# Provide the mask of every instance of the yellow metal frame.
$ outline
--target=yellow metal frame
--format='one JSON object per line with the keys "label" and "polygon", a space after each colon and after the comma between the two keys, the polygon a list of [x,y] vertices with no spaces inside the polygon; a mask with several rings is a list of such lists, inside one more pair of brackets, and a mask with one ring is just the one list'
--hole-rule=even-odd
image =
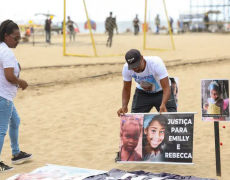
{"label": "yellow metal frame", "polygon": [[64,14],[63,29],[64,27],[63,32],[63,55],[66,56],[84,57],[112,57],[119,56],[123,56],[126,54],[119,54],[103,55],[99,55],[101,56],[97,55],[97,53],[96,48],[93,36],[91,25],[88,14],[86,5],[85,0],[83,0],[85,11],[87,19],[88,27],[89,27],[91,40],[93,47],[94,51],[94,55],[86,55],[74,54],[66,53],[66,0],[64,0]]}
{"label": "yellow metal frame", "polygon": [[[120,54],[102,55],[97,55],[96,47],[95,44],[91,27],[91,24],[89,19],[86,5],[85,0],[83,0],[85,11],[87,19],[88,26],[90,31],[90,35],[94,51],[94,55],[86,55],[74,54],[66,53],[66,0],[64,0],[64,13],[63,30],[63,55],[66,56],[84,57],[112,57],[119,56],[123,56],[126,54]],[[163,0],[165,11],[169,28],[170,35],[173,48],[174,49],[168,49],[152,48],[146,47],[146,24],[147,6],[147,1],[149,0],[145,0],[145,12],[144,29],[144,40],[143,49],[145,50],[149,50],[166,51],[175,50],[174,40],[173,39],[170,25],[169,21],[166,7],[165,2],[165,0]]]}
{"label": "yellow metal frame", "polygon": [[65,56],[69,56],[84,57],[97,57],[97,55],[94,41],[92,33],[91,26],[88,16],[87,9],[86,10],[85,0],[83,0],[83,1],[85,8],[87,19],[88,24],[89,26],[91,38],[94,50],[94,56],[85,55],[75,54],[66,53],[66,0],[64,0],[64,14],[63,29],[63,55]]}
{"label": "yellow metal frame", "polygon": [[97,54],[94,40],[92,32],[91,25],[88,15],[87,8],[86,7],[85,0],[83,0],[84,4],[85,11],[87,19],[88,26],[90,31],[90,35],[93,46],[94,52],[95,57],[97,57]]}
{"label": "yellow metal frame", "polygon": [[174,41],[172,35],[171,27],[169,21],[167,10],[165,2],[165,0],[163,0],[164,7],[166,16],[169,29],[170,36],[172,44],[172,47],[174,48],[170,49],[166,49],[156,48],[152,48],[146,47],[146,33],[147,25],[146,21],[147,11],[147,1],[149,0],[145,0],[145,14],[144,19],[145,17],[144,22],[144,29],[143,27],[144,33],[143,48],[145,50],[153,50],[164,51],[168,51],[175,50],[175,46]]}

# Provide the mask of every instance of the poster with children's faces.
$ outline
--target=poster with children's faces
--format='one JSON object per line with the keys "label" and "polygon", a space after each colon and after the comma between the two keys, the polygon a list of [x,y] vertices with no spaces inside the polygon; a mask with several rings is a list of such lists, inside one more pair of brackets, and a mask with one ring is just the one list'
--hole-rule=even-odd
{"label": "poster with children's faces", "polygon": [[193,137],[194,115],[193,113],[189,114],[181,114],[165,114],[161,115],[157,114],[144,114],[142,115],[128,114],[124,116],[121,116],[120,139],[119,161],[127,162],[128,161],[133,161],[145,163],[153,162],[154,163],[192,163],[193,153]]}
{"label": "poster with children's faces", "polygon": [[201,100],[202,116],[202,120],[205,121],[230,121],[229,112],[229,80],[223,79],[203,79],[205,80],[201,80]]}
{"label": "poster with children's faces", "polygon": [[173,93],[175,98],[177,107],[178,107],[178,94],[179,90],[178,92],[179,86],[179,81],[178,77],[169,77],[170,81],[171,81],[171,85],[173,89]]}

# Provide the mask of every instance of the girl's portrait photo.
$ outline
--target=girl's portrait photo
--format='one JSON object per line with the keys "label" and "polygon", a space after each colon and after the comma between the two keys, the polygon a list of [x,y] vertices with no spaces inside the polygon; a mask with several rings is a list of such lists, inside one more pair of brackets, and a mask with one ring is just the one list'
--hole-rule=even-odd
{"label": "girl's portrait photo", "polygon": [[143,137],[143,160],[146,161],[163,161],[164,157],[164,151],[166,148],[165,140],[165,136],[167,128],[166,129],[167,123],[167,118],[163,115],[146,115],[144,118],[144,125],[143,130],[144,128]]}
{"label": "girl's portrait photo", "polygon": [[229,81],[227,80],[203,80],[201,81],[202,107],[202,117],[204,121],[224,121],[229,120]]}
{"label": "girl's portrait photo", "polygon": [[143,119],[143,115],[124,115],[126,116],[121,116],[120,136],[120,155],[121,161],[142,161],[142,139]]}

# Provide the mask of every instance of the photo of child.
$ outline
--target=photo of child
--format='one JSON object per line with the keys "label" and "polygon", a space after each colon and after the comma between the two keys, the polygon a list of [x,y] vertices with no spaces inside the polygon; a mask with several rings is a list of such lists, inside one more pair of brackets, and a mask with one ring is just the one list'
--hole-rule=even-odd
{"label": "photo of child", "polygon": [[173,88],[174,95],[176,102],[177,108],[178,106],[178,90],[179,84],[178,77],[170,77],[169,80],[170,78],[172,88]]}
{"label": "photo of child", "polygon": [[201,87],[202,93],[202,116],[204,121],[224,121],[229,120],[229,84],[228,80],[203,80],[201,81],[202,89]]}
{"label": "photo of child", "polygon": [[144,124],[143,143],[143,148],[142,153],[144,162],[145,161],[157,161],[162,162],[164,159],[164,150],[166,149],[165,138],[166,133],[167,129],[166,127],[167,125],[167,118],[163,115],[146,115],[144,118]]}
{"label": "photo of child", "polygon": [[156,86],[152,83],[148,81],[142,80],[138,81],[137,79],[137,81],[140,85],[140,87],[144,89],[146,91],[155,91],[156,90]]}
{"label": "photo of child", "polygon": [[120,136],[120,157],[121,161],[142,161],[142,137],[143,119],[143,115],[127,115],[125,116],[121,116]]}

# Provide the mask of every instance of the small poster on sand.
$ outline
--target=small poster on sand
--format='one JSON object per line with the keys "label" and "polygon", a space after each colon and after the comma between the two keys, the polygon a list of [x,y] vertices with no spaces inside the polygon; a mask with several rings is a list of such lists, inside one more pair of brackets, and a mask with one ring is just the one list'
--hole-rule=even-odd
{"label": "small poster on sand", "polygon": [[162,115],[156,114],[128,114],[121,116],[120,127],[120,137],[119,158],[118,158],[120,162],[151,163],[161,163],[166,164],[171,163],[175,164],[182,163],[192,163],[193,155],[193,137],[194,117],[194,113],[177,113],[171,114],[167,113]]}
{"label": "small poster on sand", "polygon": [[201,100],[202,116],[202,120],[205,121],[229,121],[229,80],[225,79],[204,79],[202,80],[201,81]]}

